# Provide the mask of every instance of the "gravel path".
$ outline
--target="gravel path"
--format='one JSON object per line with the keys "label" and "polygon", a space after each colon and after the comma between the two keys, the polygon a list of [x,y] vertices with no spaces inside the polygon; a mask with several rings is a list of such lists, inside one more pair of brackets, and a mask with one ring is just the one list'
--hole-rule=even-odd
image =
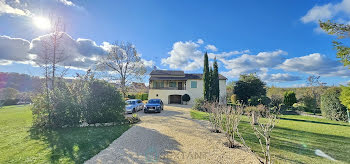
{"label": "gravel path", "polygon": [[224,135],[210,132],[208,128],[209,126],[207,121],[200,121],[191,119],[189,108],[184,106],[166,106],[162,113],[148,114],[150,113],[145,114],[141,111],[138,113],[142,121],[131,128],[116,140],[107,148],[86,162],[87,163],[114,163],[118,164],[139,163],[189,163],[193,164],[214,163],[258,163],[258,161],[250,154],[240,149],[231,149],[224,146],[225,139]]}

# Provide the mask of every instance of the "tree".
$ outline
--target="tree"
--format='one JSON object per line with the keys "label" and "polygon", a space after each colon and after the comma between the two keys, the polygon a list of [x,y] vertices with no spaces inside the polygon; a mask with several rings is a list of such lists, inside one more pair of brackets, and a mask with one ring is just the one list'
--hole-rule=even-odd
{"label": "tree", "polygon": [[190,96],[188,94],[184,94],[182,97],[182,101],[185,101],[187,105],[188,100],[189,102],[190,100]]}
{"label": "tree", "polygon": [[320,106],[321,94],[323,86],[327,83],[322,83],[320,80],[320,76],[319,76],[312,75],[308,77],[307,82],[308,87],[307,92],[308,95],[304,96],[305,97],[311,96],[312,99],[313,97],[315,104],[316,102],[316,106],[312,109],[314,114],[316,114],[317,106]]}
{"label": "tree", "polygon": [[[344,24],[336,23],[332,21],[329,20],[325,22],[320,21],[319,23],[321,28],[326,32],[331,35],[336,35],[338,40],[348,38],[350,37],[350,24]],[[337,58],[339,58],[344,65],[345,66],[349,66],[350,64],[350,47],[347,46],[342,43],[343,42],[337,41],[333,41],[333,45],[334,47],[337,51],[336,56],[337,54]]]}
{"label": "tree", "polygon": [[341,90],[342,88],[341,94],[339,98],[342,104],[347,107],[348,110],[347,111],[348,122],[350,123],[350,113],[349,115],[350,111],[350,87],[342,86],[341,85]]}
{"label": "tree", "polygon": [[289,107],[293,106],[293,104],[297,102],[296,96],[294,91],[286,91],[284,94],[284,104]]}
{"label": "tree", "polygon": [[341,90],[338,88],[333,87],[326,90],[326,92],[322,95],[321,100],[321,107],[322,115],[327,118],[332,120],[343,121],[347,120],[347,116],[346,112],[347,110],[345,106],[340,103],[339,97],[341,93]]}
{"label": "tree", "polygon": [[204,60],[203,77],[203,86],[204,84],[203,90],[204,88],[203,92],[204,94],[203,96],[205,101],[208,101],[210,96],[210,78],[209,65],[207,51],[204,55]]}
{"label": "tree", "polygon": [[[67,57],[64,52],[64,39],[66,36],[65,30],[65,26],[61,19],[59,18],[51,18],[51,25],[50,34],[40,39],[42,48],[36,54],[37,56],[35,60],[36,64],[38,64],[44,71],[45,83],[45,87],[47,94],[49,89],[55,90],[55,81],[57,77],[59,65],[64,62],[67,58]],[[61,77],[64,76],[64,75],[67,70],[65,68],[61,73]]]}
{"label": "tree", "polygon": [[220,94],[219,85],[219,79],[218,66],[217,61],[215,56],[213,66],[213,70],[211,80],[212,78],[212,91],[211,89],[212,95],[212,100],[217,101],[219,101]]}
{"label": "tree", "polygon": [[127,95],[127,90],[128,90],[127,86],[131,81],[136,80],[141,80],[146,72],[146,69],[134,45],[128,42],[117,42],[113,45],[112,45],[107,56],[101,58],[98,65],[101,70],[108,72],[108,74],[112,76],[111,79],[120,81],[121,87],[121,91],[124,97],[128,96]]}
{"label": "tree", "polygon": [[259,79],[256,74],[242,74],[244,75],[240,75],[240,77],[239,81],[237,81],[234,87],[234,94],[238,95],[237,96],[237,99],[243,101],[244,103],[248,103],[248,99],[252,97],[253,96],[261,97],[266,95],[266,90],[265,86],[266,84]]}
{"label": "tree", "polygon": [[213,85],[214,87],[213,83],[214,85],[213,80],[213,69],[211,66],[209,69],[209,81],[208,79],[209,83],[209,92],[208,90],[209,94],[208,92],[208,97],[207,101],[211,101],[209,102],[213,101],[213,88],[214,90]]}
{"label": "tree", "polygon": [[2,88],[4,89],[0,89],[0,100],[11,100],[16,99],[18,94],[19,94],[18,90],[17,90],[13,88]]}

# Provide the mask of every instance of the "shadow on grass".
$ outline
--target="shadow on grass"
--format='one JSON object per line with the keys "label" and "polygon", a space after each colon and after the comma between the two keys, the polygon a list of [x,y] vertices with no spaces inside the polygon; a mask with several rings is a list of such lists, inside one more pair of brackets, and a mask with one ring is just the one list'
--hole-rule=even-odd
{"label": "shadow on grass", "polygon": [[286,118],[279,118],[282,120],[297,121],[304,122],[313,123],[320,124],[333,125],[342,126],[346,126],[350,127],[350,125],[342,124],[334,123],[324,122],[316,121],[308,120],[300,119]]}
{"label": "shadow on grass", "polygon": [[74,163],[83,163],[107,147],[117,138],[122,135],[122,133],[129,129],[131,125],[115,125],[117,126],[103,127],[95,127],[73,128],[67,128],[61,129],[47,130],[43,131],[36,128],[30,128],[30,137],[33,139],[42,140],[47,143],[50,150],[51,148],[50,161],[52,163],[65,163],[74,161]]}
{"label": "shadow on grass", "polygon": [[[319,149],[337,160],[342,162],[349,163],[348,153],[350,148],[350,138],[341,136],[332,135],[316,133],[299,130],[292,129],[276,126],[273,130],[271,137],[271,151],[273,156],[279,160],[286,161],[294,163],[308,163],[310,159],[318,158],[323,161],[327,163],[327,159],[322,160],[320,156],[315,155],[315,150]],[[248,122],[242,121],[242,124],[240,125],[240,129],[243,133],[243,137],[250,146],[252,146],[253,150],[257,152],[262,156],[261,148],[255,135]],[[291,152],[287,154],[280,151]],[[292,155],[294,154],[298,154],[302,156]],[[292,159],[289,157],[295,157]]]}

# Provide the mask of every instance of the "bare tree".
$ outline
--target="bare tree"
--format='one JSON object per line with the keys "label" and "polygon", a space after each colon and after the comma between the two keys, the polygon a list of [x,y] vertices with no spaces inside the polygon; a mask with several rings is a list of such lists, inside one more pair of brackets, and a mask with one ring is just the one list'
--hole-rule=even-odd
{"label": "bare tree", "polygon": [[307,81],[307,85],[309,86],[310,91],[309,95],[310,93],[312,97],[313,98],[316,105],[313,109],[314,116],[316,114],[316,110],[320,103],[320,99],[322,87],[325,86],[326,83],[322,83],[320,80],[320,76],[319,76],[312,75],[308,77]]}
{"label": "bare tree", "polygon": [[222,125],[222,121],[224,116],[224,112],[222,107],[221,109],[219,106],[219,103],[215,102],[207,102],[204,104],[204,108],[209,114],[209,121],[211,124],[213,132],[218,133],[222,132],[221,131]]}
{"label": "bare tree", "polygon": [[[41,52],[37,53],[36,63],[44,70],[45,84],[45,88],[47,92],[51,89],[55,89],[55,82],[58,72],[57,74],[59,64],[66,60],[67,56],[64,55],[64,48],[62,44],[64,35],[65,27],[61,19],[62,18],[55,18],[51,17],[50,19],[51,25],[50,33],[46,36],[44,36],[41,40]],[[62,71],[62,76],[67,71]]]}
{"label": "bare tree", "polygon": [[234,106],[235,107],[224,105],[226,106],[221,106],[223,113],[224,117],[223,115],[221,118],[225,118],[225,129],[224,129],[226,137],[227,137],[228,141],[228,147],[233,148],[236,146],[235,143],[235,135],[238,135],[235,133],[239,133],[239,131],[238,126],[241,120],[241,117],[243,113],[243,106],[242,104],[238,104]]}
{"label": "bare tree", "polygon": [[271,137],[271,133],[273,128],[274,128],[277,119],[277,112],[280,110],[276,110],[275,112],[270,111],[270,109],[266,109],[265,116],[265,120],[260,121],[261,115],[259,114],[257,118],[258,120],[258,125],[251,124],[253,128],[255,134],[259,141],[262,151],[264,154],[265,160],[265,164],[269,164],[272,162],[271,159],[270,145]]}
{"label": "bare tree", "polygon": [[146,69],[134,45],[128,42],[115,42],[111,47],[107,56],[101,58],[98,65],[99,69],[106,71],[110,75],[112,80],[116,80],[120,81],[122,94],[125,98],[128,90],[127,85],[134,80],[141,80],[146,73]]}

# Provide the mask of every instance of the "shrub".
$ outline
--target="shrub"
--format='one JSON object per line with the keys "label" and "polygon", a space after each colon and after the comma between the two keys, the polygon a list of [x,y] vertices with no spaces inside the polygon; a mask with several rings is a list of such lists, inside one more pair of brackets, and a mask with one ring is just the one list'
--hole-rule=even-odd
{"label": "shrub", "polygon": [[148,100],[148,93],[143,93],[142,96],[141,100],[144,101],[144,100]]}
{"label": "shrub", "polygon": [[283,98],[278,95],[271,95],[270,101],[270,105],[274,107],[279,107],[283,102]]}
{"label": "shrub", "polygon": [[201,111],[205,112],[206,110],[204,107],[205,102],[204,99],[204,98],[197,98],[193,101],[195,102],[193,107],[191,107],[195,110]]}
{"label": "shrub", "polygon": [[297,102],[296,96],[294,92],[295,91],[286,91],[284,94],[284,104],[289,107],[291,107],[293,104]]}
{"label": "shrub", "polygon": [[269,105],[271,101],[268,97],[264,96],[259,97],[255,96],[252,96],[249,100],[248,98],[248,103],[251,105],[255,106],[261,104],[265,105]]}
{"label": "shrub", "polygon": [[47,90],[44,92],[40,93],[34,97],[32,109],[34,126],[47,128],[50,127],[75,126],[81,123],[86,122],[90,124],[112,122],[120,122],[125,121],[124,114],[124,100],[116,88],[107,82],[94,79],[92,75],[87,74],[87,75],[77,80],[75,80],[71,83],[67,83],[63,81],[57,80],[55,90]]}
{"label": "shrub", "polygon": [[325,92],[321,97],[321,107],[322,115],[327,118],[333,120],[341,121],[345,121],[347,120],[346,107],[343,105],[341,103],[339,99],[340,94],[341,90],[337,88],[330,88],[325,91]]}
{"label": "shrub", "polygon": [[127,97],[130,99],[135,99],[137,97],[134,95],[128,95]]}
{"label": "shrub", "polygon": [[189,102],[190,100],[190,96],[188,94],[184,94],[182,97],[182,101],[185,101],[187,105],[188,100]]}
{"label": "shrub", "polygon": [[231,95],[230,99],[232,104],[236,104],[237,100],[237,96],[234,94],[232,95]]}
{"label": "shrub", "polygon": [[94,81],[90,83],[89,90],[90,88],[90,94],[87,99],[87,109],[85,113],[86,114],[85,118],[86,120],[85,121],[90,124],[97,123],[116,122],[124,120],[124,114],[123,116],[124,111],[125,103],[122,98],[122,97],[115,87],[105,81],[95,80]]}
{"label": "shrub", "polygon": [[304,111],[309,112],[311,112],[316,111],[317,105],[317,100],[313,97],[312,96],[307,94],[308,95],[305,95],[303,96],[302,101],[305,107]]}

